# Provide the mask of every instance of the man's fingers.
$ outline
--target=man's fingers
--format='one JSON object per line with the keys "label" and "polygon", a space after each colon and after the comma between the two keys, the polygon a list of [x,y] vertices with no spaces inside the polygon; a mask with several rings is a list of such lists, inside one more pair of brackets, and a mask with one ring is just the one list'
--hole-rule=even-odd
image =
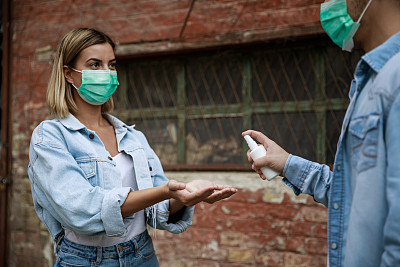
{"label": "man's fingers", "polygon": [[269,164],[269,162],[267,156],[264,156],[259,158],[255,160],[254,160],[253,164],[256,169],[260,169],[261,167],[268,166]]}
{"label": "man's fingers", "polygon": [[267,146],[273,141],[267,137],[267,136],[262,133],[258,131],[250,130],[248,130],[244,132],[243,131],[242,136],[246,135],[250,135],[253,139],[255,139],[261,143],[262,144],[266,144]]}
{"label": "man's fingers", "polygon": [[248,150],[247,153],[247,158],[249,162],[252,162],[253,160],[250,155],[251,150]]}
{"label": "man's fingers", "polygon": [[253,163],[252,169],[253,167],[253,171],[254,169],[260,177],[261,179],[266,180],[266,178],[260,169],[256,168]]}

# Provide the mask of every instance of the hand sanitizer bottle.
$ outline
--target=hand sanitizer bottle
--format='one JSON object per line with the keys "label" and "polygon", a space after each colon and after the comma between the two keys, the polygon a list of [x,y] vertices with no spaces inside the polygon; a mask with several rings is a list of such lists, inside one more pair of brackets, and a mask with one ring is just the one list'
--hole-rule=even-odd
{"label": "hand sanitizer bottle", "polygon": [[[257,144],[249,135],[245,135],[244,137],[250,149],[251,150],[250,155],[253,160],[257,159],[266,155],[267,153],[263,145],[257,145]],[[264,175],[266,179],[271,180],[277,176],[279,175],[279,173],[267,167],[262,167],[261,170]]]}

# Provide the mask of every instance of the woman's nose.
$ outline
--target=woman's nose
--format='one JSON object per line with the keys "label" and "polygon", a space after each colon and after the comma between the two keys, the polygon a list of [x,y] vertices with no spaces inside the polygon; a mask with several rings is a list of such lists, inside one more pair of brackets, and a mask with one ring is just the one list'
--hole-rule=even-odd
{"label": "woman's nose", "polygon": [[110,70],[109,66],[106,64],[104,65],[102,65],[101,70]]}

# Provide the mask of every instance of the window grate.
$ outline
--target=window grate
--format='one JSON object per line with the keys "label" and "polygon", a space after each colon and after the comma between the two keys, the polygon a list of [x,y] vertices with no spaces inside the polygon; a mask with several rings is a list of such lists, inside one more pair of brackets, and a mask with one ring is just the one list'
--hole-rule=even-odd
{"label": "window grate", "polygon": [[354,68],[361,54],[345,53],[336,48],[335,47],[282,48],[278,50],[213,53],[205,55],[194,55],[178,56],[174,59],[166,58],[138,59],[120,64],[118,69],[120,85],[115,96],[116,109],[114,113],[128,124],[135,124],[137,129],[142,130],[166,169],[199,169],[244,170],[250,168],[246,158],[247,146],[241,137],[241,131],[251,128],[263,132],[289,152],[312,160],[329,164],[333,161],[342,121],[348,104],[348,90]]}

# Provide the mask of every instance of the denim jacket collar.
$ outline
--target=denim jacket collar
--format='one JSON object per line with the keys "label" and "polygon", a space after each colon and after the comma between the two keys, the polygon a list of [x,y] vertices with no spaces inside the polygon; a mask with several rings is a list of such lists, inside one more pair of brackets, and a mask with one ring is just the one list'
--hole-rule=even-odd
{"label": "denim jacket collar", "polygon": [[377,74],[390,58],[391,58],[400,51],[400,32],[391,37],[384,43],[366,54],[362,57],[362,60],[368,64]]}
{"label": "denim jacket collar", "polygon": [[[87,127],[79,121],[75,116],[70,113],[66,118],[60,119],[59,120],[67,129],[79,131],[78,130],[84,129]],[[109,114],[103,113],[103,115],[117,131],[122,129],[125,128],[129,128],[127,125],[115,117]],[[136,125],[132,125],[132,129],[134,126]]]}
{"label": "denim jacket collar", "polygon": [[59,120],[63,126],[67,128],[67,129],[74,130],[78,131],[79,130],[86,128],[86,126],[80,122],[77,118],[70,113],[66,118],[59,119]]}
{"label": "denim jacket collar", "polygon": [[355,81],[358,86],[351,86],[349,94],[350,99],[352,99],[354,95],[356,90],[361,90],[366,82],[369,78],[372,71],[376,73],[380,73],[379,72],[390,58],[391,58],[400,51],[400,32],[390,37],[386,42],[364,55],[359,62],[355,71]]}

